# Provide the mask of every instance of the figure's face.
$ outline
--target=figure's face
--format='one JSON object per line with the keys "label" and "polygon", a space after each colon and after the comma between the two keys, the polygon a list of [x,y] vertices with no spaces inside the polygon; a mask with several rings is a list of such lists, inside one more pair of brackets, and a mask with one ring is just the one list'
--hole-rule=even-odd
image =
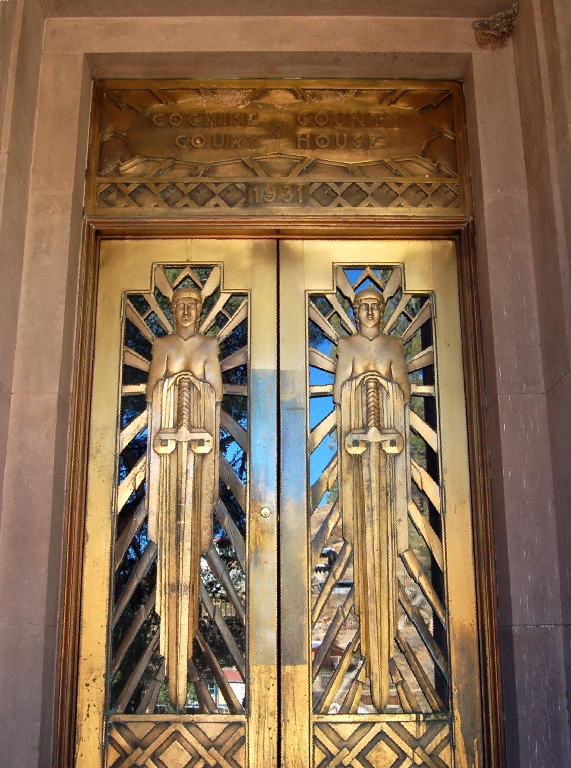
{"label": "figure's face", "polygon": [[177,326],[184,327],[196,327],[200,314],[201,309],[200,302],[195,297],[180,297],[177,301],[174,307],[175,318]]}
{"label": "figure's face", "polygon": [[382,320],[383,310],[378,299],[370,298],[364,298],[357,306],[357,317],[359,328],[370,328],[379,327]]}

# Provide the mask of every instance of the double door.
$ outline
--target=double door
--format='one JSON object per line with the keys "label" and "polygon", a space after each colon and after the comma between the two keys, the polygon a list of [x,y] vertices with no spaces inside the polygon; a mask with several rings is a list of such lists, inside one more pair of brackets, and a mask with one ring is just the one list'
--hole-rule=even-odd
{"label": "double door", "polygon": [[[481,710],[466,421],[455,244],[449,241],[153,240],[107,240],[101,244],[91,402],[77,718],[77,766],[126,766],[266,768],[438,766],[481,765]],[[149,527],[149,498],[163,476],[150,472],[153,431],[145,392],[156,338],[178,332],[172,302],[183,288],[202,296],[197,332],[218,339],[223,393],[214,445],[219,473],[214,507],[205,511],[212,540],[207,547],[191,532],[188,546],[198,568],[196,619],[186,651],[186,698],[177,704],[169,692],[170,667],[161,638],[166,618],[156,604],[166,546]],[[357,307],[360,293],[381,308],[380,332],[396,339],[410,387],[410,403],[401,404],[400,444],[390,441],[382,462],[384,503],[371,506],[371,487],[379,488],[378,469],[366,462],[367,451],[384,453],[363,440],[349,439],[334,392],[340,341],[362,336]],[[382,676],[385,693],[380,701],[374,690]],[[349,514],[371,520],[350,526]],[[378,593],[366,586],[376,581],[385,584]],[[386,513],[396,497],[400,512]],[[389,456],[399,450],[398,466]]]}

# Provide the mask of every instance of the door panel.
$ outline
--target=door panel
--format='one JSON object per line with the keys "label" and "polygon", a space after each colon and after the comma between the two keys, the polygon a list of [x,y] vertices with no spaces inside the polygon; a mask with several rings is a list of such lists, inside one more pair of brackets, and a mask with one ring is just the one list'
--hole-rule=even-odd
{"label": "door panel", "polygon": [[[337,765],[382,768],[412,764],[442,767],[481,765],[481,719],[466,428],[455,245],[444,241],[119,240],[102,242],[95,341],[83,581],[78,707],[77,766],[189,766],[320,768]],[[155,540],[147,522],[149,492],[165,481],[168,462],[153,476],[155,421],[148,429],[144,395],[154,339],[173,333],[172,294],[182,287],[202,294],[201,333],[218,338],[224,394],[220,409],[220,501],[209,518],[213,545],[200,547],[194,534],[177,534],[182,559],[190,553],[200,570],[198,621],[194,644],[188,648],[188,698],[178,710],[169,696],[161,628],[168,623],[155,603],[157,558],[166,545]],[[406,378],[412,389],[411,406],[403,405],[405,382],[372,366],[361,371],[358,354],[334,404],[338,347],[357,338],[355,293],[373,287],[386,303],[381,328],[403,352]],[[183,501],[176,497],[171,515],[182,515]],[[379,413],[369,425],[369,405]],[[190,463],[184,458],[171,472]],[[199,454],[190,464],[201,467]]]}
{"label": "door panel", "polygon": [[[283,501],[280,531],[281,592],[285,623],[280,642],[292,661],[281,693],[283,740],[287,766],[371,765],[383,768],[400,765],[405,756],[431,766],[476,765],[481,754],[478,666],[467,447],[455,250],[453,242],[361,242],[289,241],[280,244],[280,357],[282,433],[281,490]],[[373,288],[385,298],[384,332],[404,341],[404,355],[412,392],[402,460],[407,468],[404,489],[394,479],[391,492],[404,500],[387,533],[389,553],[384,552],[376,527],[349,525],[349,506],[365,520],[375,478],[365,473],[365,452],[356,471],[344,459],[347,435],[341,433],[341,406],[333,403],[338,340],[356,334],[353,296],[365,288]],[[387,652],[388,701],[379,710],[371,696],[379,659],[371,667],[365,648],[366,623],[393,610],[395,628],[387,640],[392,647]],[[395,565],[384,592],[370,593],[363,586],[382,582],[383,560],[392,557]],[[300,476],[300,463],[305,463],[305,478]],[[387,601],[378,612],[378,600]]]}
{"label": "door panel", "polygon": [[[276,245],[271,241],[169,241],[106,241],[101,246],[90,439],[82,607],[78,708],[77,766],[152,764],[179,765],[196,758],[208,765],[244,766],[263,754],[268,766],[276,762],[277,737],[276,620],[277,569],[276,460]],[[224,395],[220,411],[220,500],[212,514],[213,546],[201,557],[200,616],[188,676],[188,700],[183,711],[174,711],[165,683],[165,662],[159,648],[160,627],[166,618],[156,614],[156,546],[147,527],[148,484],[162,480],[148,475],[146,388],[153,341],[174,331],[170,304],[174,289],[199,289],[204,302],[199,331],[219,339]],[[191,546],[199,554],[201,547],[195,533]],[[263,506],[271,511],[268,517],[259,514]]]}

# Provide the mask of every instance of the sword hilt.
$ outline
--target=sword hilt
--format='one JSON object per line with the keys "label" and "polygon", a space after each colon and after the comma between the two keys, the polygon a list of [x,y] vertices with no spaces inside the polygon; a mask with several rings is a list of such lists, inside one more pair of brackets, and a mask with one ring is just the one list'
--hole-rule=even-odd
{"label": "sword hilt", "polygon": [[178,383],[177,423],[179,428],[184,427],[190,430],[191,399],[190,390],[190,380],[188,376],[180,376]]}
{"label": "sword hilt", "polygon": [[173,452],[177,443],[184,442],[190,443],[191,450],[195,453],[209,453],[213,446],[213,437],[205,429],[191,428],[191,381],[189,376],[181,376],[178,381],[177,416],[177,427],[158,430],[153,439],[153,447],[158,454],[169,454]]}
{"label": "sword hilt", "polygon": [[371,429],[375,428],[380,430],[380,403],[378,385],[376,381],[372,378],[366,380],[366,419],[368,428]]}
{"label": "sword hilt", "polygon": [[362,454],[371,443],[378,443],[386,454],[396,454],[402,452],[404,445],[403,436],[394,429],[381,427],[381,407],[379,391],[379,383],[372,376],[365,379],[365,419],[366,427],[352,430],[345,437],[345,447],[348,453],[356,455]]}

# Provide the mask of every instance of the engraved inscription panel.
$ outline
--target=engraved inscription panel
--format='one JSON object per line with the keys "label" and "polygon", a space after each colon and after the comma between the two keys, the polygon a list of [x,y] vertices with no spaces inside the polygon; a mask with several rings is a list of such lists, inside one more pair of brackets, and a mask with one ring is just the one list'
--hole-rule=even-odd
{"label": "engraved inscription panel", "polygon": [[461,214],[469,212],[468,177],[464,159],[466,146],[461,86],[453,82],[386,81],[277,81],[109,81],[101,83],[95,91],[95,115],[87,206],[90,213],[181,215],[185,211],[210,213],[287,213],[295,210],[316,213]]}

